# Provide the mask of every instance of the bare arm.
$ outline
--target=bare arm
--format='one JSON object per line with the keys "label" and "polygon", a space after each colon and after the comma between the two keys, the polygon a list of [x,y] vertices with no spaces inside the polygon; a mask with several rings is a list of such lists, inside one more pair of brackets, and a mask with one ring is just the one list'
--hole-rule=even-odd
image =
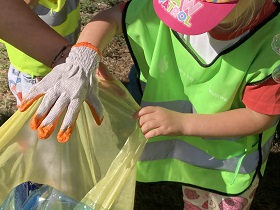
{"label": "bare arm", "polygon": [[50,67],[52,62],[54,58],[63,47],[64,46],[69,44],[68,41],[58,34],[45,23],[28,7],[24,1],[20,0],[0,0],[0,6],[1,10],[0,15],[0,38],[8,42],[13,45],[27,54],[40,61],[46,65]]}
{"label": "bare arm", "polygon": [[215,114],[184,114],[159,107],[151,107],[145,107],[139,110],[134,116],[135,118],[139,118],[139,124],[143,133],[144,133],[146,138],[162,135],[182,135],[206,137],[235,137],[256,134],[263,132],[267,128],[276,120],[276,116],[272,116],[258,113],[246,108],[237,109]]}
{"label": "bare arm", "polygon": [[189,135],[209,136],[218,137],[232,137],[250,135],[255,134],[259,134],[272,125],[272,123],[276,121],[276,116],[267,115],[256,112],[247,108],[242,108],[220,113],[209,115],[201,115],[197,114],[185,116],[186,120],[192,123],[185,123],[183,127],[184,132],[189,133]]}
{"label": "bare arm", "polygon": [[122,15],[119,5],[117,5],[109,9],[103,11],[99,13],[95,16],[92,19],[84,28],[79,37],[77,42],[88,42],[95,46],[102,52],[111,41],[112,41],[113,37],[121,33],[122,33],[121,21]]}

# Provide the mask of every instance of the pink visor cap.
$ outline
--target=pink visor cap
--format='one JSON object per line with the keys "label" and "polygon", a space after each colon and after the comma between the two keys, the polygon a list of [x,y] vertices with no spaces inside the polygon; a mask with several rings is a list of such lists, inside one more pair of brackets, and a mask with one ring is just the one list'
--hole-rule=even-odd
{"label": "pink visor cap", "polygon": [[238,2],[238,0],[153,0],[154,9],[157,15],[167,26],[176,31],[183,34],[191,35],[195,35],[204,33],[211,30],[221,22],[232,10]]}

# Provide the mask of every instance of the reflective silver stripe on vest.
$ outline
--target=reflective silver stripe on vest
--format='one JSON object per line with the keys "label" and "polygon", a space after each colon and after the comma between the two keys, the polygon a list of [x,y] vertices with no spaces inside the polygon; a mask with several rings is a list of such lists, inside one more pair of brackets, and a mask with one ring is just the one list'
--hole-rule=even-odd
{"label": "reflective silver stripe on vest", "polygon": [[77,40],[77,38],[81,31],[81,22],[80,20],[78,26],[75,30],[75,31],[70,34],[66,36],[64,36],[66,39],[67,40],[72,44],[75,44]]}
{"label": "reflective silver stripe on vest", "polygon": [[66,0],[65,4],[58,13],[40,4],[36,4],[38,5],[33,9],[36,14],[45,22],[50,26],[55,27],[53,26],[58,26],[65,22],[68,14],[77,8],[79,4],[79,0]]}
{"label": "reflective silver stripe on vest", "polygon": [[152,106],[158,106],[171,110],[183,113],[196,113],[196,112],[193,106],[190,102],[181,100],[180,101],[176,100],[178,101],[159,102],[153,103],[155,102],[147,102],[142,100],[141,105],[141,107]]}
{"label": "reflective silver stripe on vest", "polygon": [[[146,145],[141,157],[140,157],[139,161],[148,161],[173,158],[195,166],[212,169],[224,170],[229,171],[234,173],[236,169],[238,162],[242,156],[232,158],[224,160],[217,159],[201,150],[191,145],[186,142],[176,139],[172,140],[163,141],[155,142],[148,142]],[[258,165],[259,155],[259,151],[254,151],[243,158],[239,172],[239,173],[244,174],[250,173],[254,171]],[[270,149],[271,143],[274,137],[271,137],[265,144],[262,149],[263,163],[267,160]]]}

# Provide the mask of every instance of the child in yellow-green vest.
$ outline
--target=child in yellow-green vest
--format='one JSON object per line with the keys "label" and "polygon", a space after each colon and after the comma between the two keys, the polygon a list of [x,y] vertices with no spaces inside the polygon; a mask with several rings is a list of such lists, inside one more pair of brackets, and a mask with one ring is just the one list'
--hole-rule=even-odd
{"label": "child in yellow-green vest", "polygon": [[[58,135],[59,141],[67,141],[72,131],[81,102],[87,99],[88,94],[93,88],[97,89],[96,81],[93,80],[101,53],[115,35],[123,33],[136,66],[141,71],[140,79],[145,85],[140,109],[132,116],[139,121],[139,125],[148,142],[137,165],[137,178],[139,182],[151,183],[163,181],[181,183],[184,205],[183,209],[233,209],[237,210],[249,209],[260,179],[264,174],[268,156],[280,113],[280,84],[274,74],[280,64],[279,52],[275,52],[275,38],[279,32],[280,17],[279,2],[270,0],[133,0],[104,11],[98,14],[85,27],[76,44],[72,47],[66,62],[55,67],[51,73],[46,76],[42,82],[34,86],[24,98],[20,108],[23,112],[37,96],[46,94],[34,118],[33,125],[45,139],[53,132],[57,114],[69,109]],[[102,118],[102,109],[97,98],[91,101],[98,116]],[[79,88],[75,91],[63,84],[69,80],[69,74]],[[70,73],[66,75],[59,74],[66,66]],[[49,86],[57,74],[62,76]],[[52,95],[57,96],[53,101]],[[86,74],[87,78],[80,76]],[[52,88],[55,83],[56,89]]]}

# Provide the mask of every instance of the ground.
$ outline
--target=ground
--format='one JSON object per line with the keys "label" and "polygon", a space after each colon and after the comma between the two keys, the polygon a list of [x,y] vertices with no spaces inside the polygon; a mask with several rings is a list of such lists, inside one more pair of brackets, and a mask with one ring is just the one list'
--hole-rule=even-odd
{"label": "ground", "polygon": [[[135,210],[179,210],[183,208],[183,204],[181,198],[182,197],[181,192],[180,185],[175,183],[165,183],[145,184],[137,183],[135,206]],[[257,192],[251,210],[280,210],[280,200],[280,164],[279,141],[275,141],[273,145],[267,165],[267,169],[264,177]],[[117,36],[104,52],[102,60],[108,67],[111,72],[119,79],[125,83],[128,81],[127,76],[131,66],[133,63],[126,45],[122,36]],[[9,63],[3,46],[0,46],[0,121],[0,125],[8,119],[16,109],[14,98],[8,89],[7,82],[7,72]],[[97,0],[93,2],[90,0],[82,0],[81,8],[82,20],[83,25],[88,22],[90,17],[96,12],[109,7],[120,1],[118,0]]]}

